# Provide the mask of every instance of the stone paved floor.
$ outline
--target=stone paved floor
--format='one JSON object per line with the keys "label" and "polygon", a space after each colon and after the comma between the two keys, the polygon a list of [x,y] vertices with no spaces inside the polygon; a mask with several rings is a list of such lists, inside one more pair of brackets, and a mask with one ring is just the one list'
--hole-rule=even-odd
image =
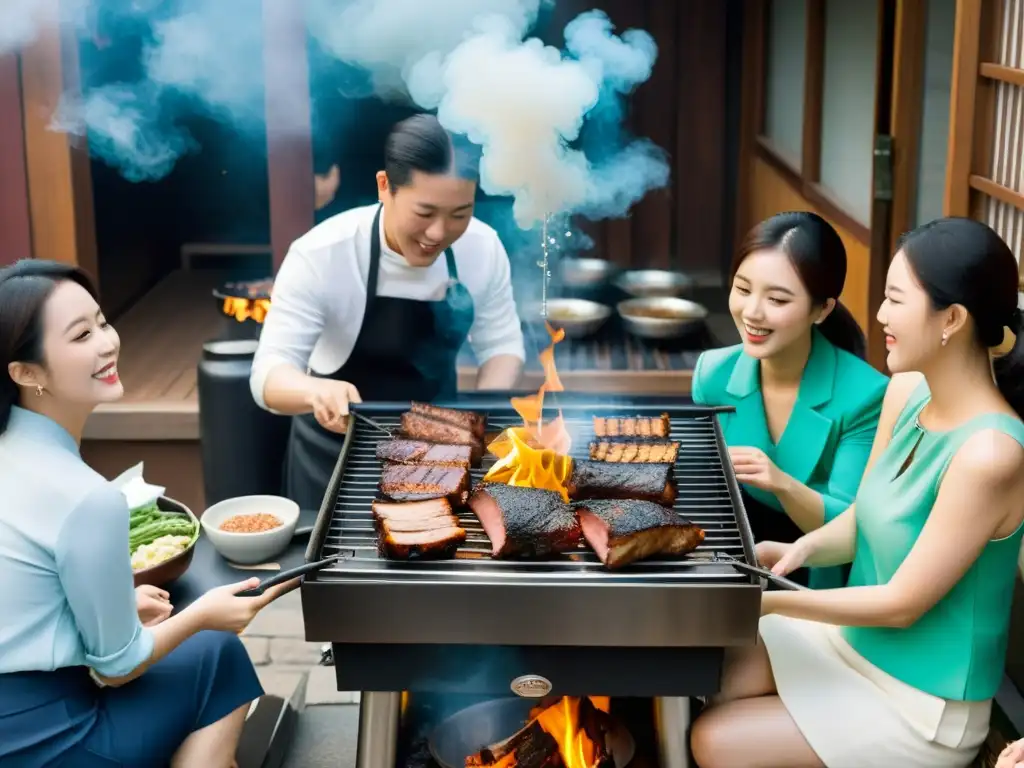
{"label": "stone paved floor", "polygon": [[355,704],[359,702],[359,692],[338,692],[333,668],[319,666],[321,643],[309,643],[304,640],[304,629],[299,591],[294,591],[271,604],[260,613],[249,626],[242,637],[267,693],[289,698],[302,674],[309,671],[306,705]]}

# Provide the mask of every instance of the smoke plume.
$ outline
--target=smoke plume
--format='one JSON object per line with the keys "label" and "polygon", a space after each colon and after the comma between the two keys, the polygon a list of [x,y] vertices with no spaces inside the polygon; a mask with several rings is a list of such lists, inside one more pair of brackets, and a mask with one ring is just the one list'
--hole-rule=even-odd
{"label": "smoke plume", "polygon": [[[564,29],[564,51],[528,36],[547,0],[293,0],[304,5],[310,35],[333,58],[364,71],[374,91],[385,98],[410,100],[425,110],[435,110],[444,125],[482,146],[481,185],[487,194],[512,197],[516,225],[531,229],[548,214],[579,213],[594,219],[622,215],[649,190],[666,185],[670,173],[664,152],[649,141],[630,137],[622,128],[625,97],[650,76],[658,52],[653,38],[643,30],[626,30],[617,36],[606,14],[595,10],[578,16]],[[143,40],[134,69],[122,76],[91,82],[89,62],[84,60],[82,92],[65,94],[54,117],[52,128],[88,137],[91,151],[132,181],[162,179],[184,153],[198,149],[182,119],[199,112],[228,124],[244,138],[264,131],[263,48],[260,4],[244,0],[61,0],[60,23],[99,48],[103,37],[114,39],[127,30]],[[3,0],[0,4],[0,55],[33,42],[54,0]],[[301,120],[277,128],[285,132],[305,130]],[[306,58],[308,51],[299,48],[293,55]]]}

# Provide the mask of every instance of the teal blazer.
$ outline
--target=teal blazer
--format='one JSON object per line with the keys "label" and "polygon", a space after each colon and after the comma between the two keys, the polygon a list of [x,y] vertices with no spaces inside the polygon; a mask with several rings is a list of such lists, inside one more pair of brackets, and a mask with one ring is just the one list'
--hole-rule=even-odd
{"label": "teal blazer", "polygon": [[[736,412],[719,415],[727,445],[756,447],[763,451],[782,471],[822,495],[826,523],[852,505],[863,475],[877,428],[888,378],[854,355],[832,345],[817,329],[813,330],[812,346],[789,421],[777,445],[770,438],[760,386],[759,361],[744,353],[742,345],[706,351],[699,358],[694,371],[691,396],[695,403],[706,405],[733,405]],[[816,569],[811,570],[811,587],[842,586],[840,568]],[[785,515],[776,495],[744,485],[744,490],[756,499]]]}

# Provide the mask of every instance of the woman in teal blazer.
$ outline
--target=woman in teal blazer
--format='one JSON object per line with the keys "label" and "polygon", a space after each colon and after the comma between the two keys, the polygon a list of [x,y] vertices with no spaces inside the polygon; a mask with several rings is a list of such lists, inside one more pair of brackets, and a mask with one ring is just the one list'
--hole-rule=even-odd
{"label": "woman in teal blazer", "polygon": [[[824,219],[810,212],[778,213],[751,230],[732,265],[729,309],[743,340],[740,345],[703,352],[693,373],[692,398],[698,404],[735,406],[735,411],[720,418],[755,540],[789,543],[836,517],[850,505],[857,493],[876,431],[888,378],[862,360],[864,337],[854,318],[838,302],[846,277],[846,251],[837,233]],[[839,587],[846,581],[840,568],[819,568],[790,577],[816,588]]]}

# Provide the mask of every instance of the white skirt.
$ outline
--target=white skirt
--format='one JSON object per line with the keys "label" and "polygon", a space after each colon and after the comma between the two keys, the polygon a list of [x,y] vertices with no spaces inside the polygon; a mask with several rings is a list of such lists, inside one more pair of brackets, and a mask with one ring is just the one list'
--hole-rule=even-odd
{"label": "white skirt", "polygon": [[974,760],[988,733],[992,701],[970,702],[941,699],[905,684],[871,664],[844,641],[837,627],[775,615],[762,617],[759,629],[771,661],[778,694],[802,734],[827,768],[879,768],[884,765],[905,768],[966,768]]}

